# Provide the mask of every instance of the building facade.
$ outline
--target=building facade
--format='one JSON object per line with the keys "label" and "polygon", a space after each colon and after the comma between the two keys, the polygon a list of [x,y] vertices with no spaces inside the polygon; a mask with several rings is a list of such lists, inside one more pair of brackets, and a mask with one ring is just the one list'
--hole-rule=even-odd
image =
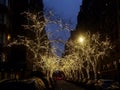
{"label": "building facade", "polygon": [[[80,33],[89,31],[94,33],[95,32],[100,32],[102,34],[108,34],[113,40],[113,41],[117,39],[118,39],[119,35],[118,34],[119,30],[117,29],[119,28],[118,21],[119,21],[118,19],[119,15],[118,14],[119,10],[118,6],[119,8],[119,2],[116,1],[118,0],[90,0],[92,1],[87,0],[83,0],[78,17],[78,24],[76,28],[78,30],[73,31],[73,33],[78,32],[76,33],[80,32]],[[75,37],[73,36],[77,34],[75,34],[71,36]]]}
{"label": "building facade", "polygon": [[30,36],[34,36],[31,31],[30,33],[26,31],[24,27],[21,25],[28,24],[28,21],[24,15],[21,14],[26,11],[27,12],[31,12],[35,13],[41,11],[43,11],[43,4],[42,0],[0,0],[0,59],[0,79],[9,78],[13,79],[18,78],[23,78],[25,77],[25,73],[27,69],[26,52],[26,47],[22,45],[13,45],[11,48],[7,47],[8,43],[12,42],[13,40],[18,39],[18,35],[25,36],[29,36],[27,37],[34,38]]}
{"label": "building facade", "polygon": [[10,14],[9,13],[9,1],[7,0],[0,0],[0,78],[1,80],[4,76],[5,67],[7,66],[5,66],[6,62],[6,56],[4,47],[6,47],[9,41],[9,31],[11,28],[11,26],[9,18]]}

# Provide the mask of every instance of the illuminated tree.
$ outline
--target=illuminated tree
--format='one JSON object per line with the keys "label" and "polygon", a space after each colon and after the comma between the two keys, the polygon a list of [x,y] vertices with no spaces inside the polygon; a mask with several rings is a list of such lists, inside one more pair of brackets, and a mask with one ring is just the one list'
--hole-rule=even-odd
{"label": "illuminated tree", "polygon": [[[87,76],[88,79],[93,76],[90,76],[90,71],[93,71],[95,80],[97,77],[98,69],[97,65],[98,66],[100,62],[102,62],[103,59],[104,61],[104,57],[110,54],[109,53],[109,52],[112,48],[112,43],[111,45],[110,41],[108,37],[103,38],[99,33],[91,34],[92,33],[87,33],[83,36],[85,37],[84,42],[83,42],[83,38],[80,39],[82,42],[78,41],[78,39],[74,41],[73,40],[69,40],[67,44],[67,48],[70,48],[67,50],[67,54],[66,57],[70,55],[72,55],[74,59],[73,60],[75,64],[76,62],[76,65],[72,66],[79,71],[79,75],[81,75],[83,79],[85,77],[85,73],[83,73],[83,69],[84,71],[85,69]],[[70,67],[72,67],[71,65]]]}
{"label": "illuminated tree", "polygon": [[[24,35],[22,36],[18,35],[18,39],[15,40],[9,43],[8,46],[11,47],[13,45],[22,45],[26,46],[27,50],[27,56],[26,56],[29,63],[31,63],[33,66],[33,71],[39,70],[40,69],[46,73],[48,75],[52,76],[52,73],[59,68],[59,63],[58,56],[56,54],[56,50],[62,51],[61,50],[58,46],[54,46],[53,43],[65,43],[65,41],[61,40],[61,37],[57,37],[57,35],[52,34],[55,32],[62,32],[62,30],[69,30],[69,28],[68,24],[66,24],[59,18],[58,17],[54,18],[52,17],[55,17],[52,11],[47,11],[47,13],[39,12],[33,13],[29,12],[25,12],[21,14],[23,15],[27,18],[27,22],[29,22],[25,25],[22,25],[27,31],[33,33],[33,36],[28,37]],[[46,27],[49,25],[58,25],[56,26],[60,28],[54,31],[50,30],[51,31],[46,30]],[[55,36],[54,40],[53,40],[48,37],[53,36]]]}
{"label": "illuminated tree", "polygon": [[[18,39],[15,40],[8,45],[9,47],[13,45],[22,45],[26,46],[27,50],[27,60],[31,63],[33,64],[33,71],[40,70],[44,71],[44,72],[48,77],[52,77],[53,72],[57,70],[63,71],[67,79],[77,80],[81,80],[83,78],[87,78],[89,79],[91,77],[90,72],[93,71],[95,80],[97,78],[98,66],[100,61],[104,60],[104,56],[108,55],[109,54],[109,50],[112,49],[112,46],[108,37],[103,38],[99,33],[91,34],[92,33],[87,33],[83,35],[85,37],[80,37],[79,40],[69,40],[67,44],[66,43],[67,48],[70,48],[67,50],[67,54],[61,58],[55,54],[58,49],[61,53],[61,48],[58,48],[60,47],[54,45],[54,43],[65,44],[66,42],[55,34],[53,33],[58,32],[68,31],[72,30],[72,29],[69,24],[67,24],[64,22],[59,18],[54,16],[53,12],[49,11],[48,10],[46,14],[45,12],[43,16],[43,12],[35,13],[25,12],[23,13],[26,17],[28,21],[29,22],[25,25],[23,25],[24,29],[29,31],[33,33],[33,37],[32,38],[30,37],[22,36],[18,35]],[[45,28],[49,25],[55,25],[58,29],[54,31],[52,30],[47,30],[47,28]],[[55,39],[54,40],[50,38],[52,37]]]}

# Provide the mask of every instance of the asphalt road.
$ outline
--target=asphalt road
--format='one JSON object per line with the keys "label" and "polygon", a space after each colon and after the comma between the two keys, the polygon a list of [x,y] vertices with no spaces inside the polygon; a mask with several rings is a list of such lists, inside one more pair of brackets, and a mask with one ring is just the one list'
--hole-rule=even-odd
{"label": "asphalt road", "polygon": [[56,85],[55,90],[86,90],[84,89],[83,89],[71,83],[67,82],[63,80],[58,80]]}

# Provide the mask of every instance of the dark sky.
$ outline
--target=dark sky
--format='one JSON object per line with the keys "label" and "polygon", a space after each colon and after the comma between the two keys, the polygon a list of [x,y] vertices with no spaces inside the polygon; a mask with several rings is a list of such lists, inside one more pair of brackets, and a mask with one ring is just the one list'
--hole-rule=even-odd
{"label": "dark sky", "polygon": [[45,7],[55,10],[53,11],[58,14],[61,18],[68,20],[70,20],[76,24],[76,21],[80,6],[82,2],[82,0],[43,0],[44,4],[44,8]]}
{"label": "dark sky", "polygon": [[[49,9],[53,11],[55,15],[57,15],[63,20],[67,23],[71,22],[72,23],[71,25],[73,29],[76,27],[77,21],[77,17],[78,13],[80,10],[80,6],[82,2],[82,0],[43,0],[44,6],[44,8]],[[60,38],[66,41],[70,36],[70,33],[65,31],[62,31],[54,34],[56,35]],[[52,31],[57,29],[58,27],[51,25],[49,25],[45,28],[50,30]],[[64,51],[64,44],[57,44],[62,51],[63,53]],[[58,49],[58,54],[61,55],[61,54]],[[52,38],[51,36],[50,38]]]}

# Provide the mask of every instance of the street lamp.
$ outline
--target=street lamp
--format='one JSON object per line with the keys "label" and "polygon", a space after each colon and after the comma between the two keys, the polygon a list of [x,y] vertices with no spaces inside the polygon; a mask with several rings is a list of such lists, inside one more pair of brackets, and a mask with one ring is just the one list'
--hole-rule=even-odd
{"label": "street lamp", "polygon": [[81,36],[78,38],[78,42],[82,44],[84,43],[85,39],[83,36]]}

